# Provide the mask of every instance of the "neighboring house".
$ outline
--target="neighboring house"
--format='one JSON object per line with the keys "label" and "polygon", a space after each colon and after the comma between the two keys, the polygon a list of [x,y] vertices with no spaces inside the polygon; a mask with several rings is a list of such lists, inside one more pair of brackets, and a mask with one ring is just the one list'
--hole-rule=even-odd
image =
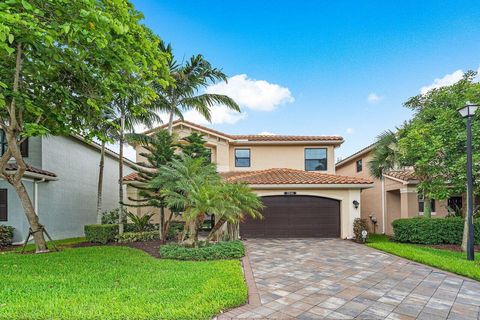
{"label": "neighboring house", "polygon": [[[362,178],[374,180],[373,188],[362,191],[361,198],[362,207],[361,212],[361,217],[369,221],[370,231],[373,232],[373,227],[372,218],[377,220],[375,231],[377,233],[393,234],[393,230],[391,224],[395,219],[413,217],[423,215],[423,206],[424,202],[422,197],[418,195],[417,190],[418,181],[412,168],[406,168],[399,170],[393,170],[384,174],[382,180],[376,179],[371,176],[368,167],[368,163],[372,158],[373,151],[375,143],[336,163],[336,173]],[[462,203],[466,203],[462,196],[456,196],[446,200],[432,200],[431,204],[432,208],[432,216],[446,216],[448,213],[448,207],[463,209]]]}
{"label": "neighboring house", "polygon": [[[247,182],[257,194],[261,196],[266,207],[264,211],[264,219],[258,220],[248,219],[240,225],[240,232],[243,237],[335,237],[350,238],[353,234],[353,220],[360,216],[360,190],[373,186],[371,180],[365,178],[340,176],[335,173],[335,149],[343,143],[343,138],[336,136],[247,135],[233,135],[220,132],[186,121],[176,121],[173,127],[176,134],[181,138],[188,136],[193,132],[201,133],[211,151],[211,161],[216,164],[219,172],[227,182]],[[147,212],[158,212],[156,208],[138,208],[136,213],[141,215]],[[129,197],[137,198],[137,189],[131,186],[127,186]],[[136,147],[137,162],[145,161],[139,154],[147,151],[141,147]],[[126,184],[132,183],[135,179],[136,173],[123,177]],[[146,132],[150,134],[166,125]]]}
{"label": "neighboring house", "polygon": [[[84,225],[96,223],[97,188],[100,154],[100,146],[92,142],[88,142],[77,136],[62,137],[58,136],[42,137],[35,137],[29,138],[22,147],[22,152],[29,167],[24,176],[23,180],[40,220],[51,236],[55,239],[83,236]],[[0,224],[9,225],[15,227],[14,242],[21,242],[27,237],[29,225],[16,192],[6,181],[0,179]],[[103,210],[109,210],[118,206],[118,155],[107,149],[105,159],[103,201]],[[126,159],[124,172],[129,173],[133,171],[134,163]],[[16,170],[16,163],[9,163],[10,170]],[[4,137],[2,139],[2,154],[5,147]]]}

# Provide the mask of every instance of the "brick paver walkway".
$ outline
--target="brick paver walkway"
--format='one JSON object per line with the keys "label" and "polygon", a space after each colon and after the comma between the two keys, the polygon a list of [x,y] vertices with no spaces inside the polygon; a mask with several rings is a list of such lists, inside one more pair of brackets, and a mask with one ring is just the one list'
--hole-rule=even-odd
{"label": "brick paver walkway", "polygon": [[253,239],[246,241],[246,245],[253,277],[246,271],[246,276],[251,279],[249,304],[220,315],[217,319],[254,319],[258,318],[279,319],[444,319],[479,319],[480,299],[480,283],[447,273],[344,240],[333,239]]}

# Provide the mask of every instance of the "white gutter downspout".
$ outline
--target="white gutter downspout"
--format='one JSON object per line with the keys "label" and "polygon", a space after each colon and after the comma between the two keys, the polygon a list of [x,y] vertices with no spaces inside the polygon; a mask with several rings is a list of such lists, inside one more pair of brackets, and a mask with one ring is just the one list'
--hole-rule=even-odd
{"label": "white gutter downspout", "polygon": [[382,177],[381,182],[382,201],[382,233],[385,234],[385,226],[386,222],[385,217],[385,207],[386,203],[385,194],[385,184],[384,177]]}
{"label": "white gutter downspout", "polygon": [[37,215],[38,217],[38,184],[41,183],[45,182],[45,180],[44,178],[40,180],[34,180],[34,188],[33,192],[34,200],[34,206],[35,212]]}

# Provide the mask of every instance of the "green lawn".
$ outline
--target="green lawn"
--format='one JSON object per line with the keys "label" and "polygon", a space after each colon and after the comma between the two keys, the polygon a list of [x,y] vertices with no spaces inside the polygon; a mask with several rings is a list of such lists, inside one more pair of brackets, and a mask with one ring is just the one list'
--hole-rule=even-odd
{"label": "green lawn", "polygon": [[65,249],[61,252],[37,255],[33,254],[22,255],[14,252],[0,253],[0,319],[208,319],[222,310],[243,304],[247,298],[247,290],[243,277],[240,261],[232,260],[201,262],[176,261],[155,259],[142,251],[125,247],[100,246],[69,249]]}
{"label": "green lawn", "polygon": [[467,261],[465,253],[451,251],[431,248],[413,244],[400,243],[389,241],[388,237],[383,235],[370,235],[366,245],[370,247],[390,253],[411,260],[441,269],[447,271],[468,277],[476,280],[480,280],[480,257],[477,253],[475,261]]}

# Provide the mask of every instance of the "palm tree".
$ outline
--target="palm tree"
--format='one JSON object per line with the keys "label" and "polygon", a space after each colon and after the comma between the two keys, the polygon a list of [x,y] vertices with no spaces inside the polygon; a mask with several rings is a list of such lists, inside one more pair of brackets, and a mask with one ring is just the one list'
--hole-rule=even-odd
{"label": "palm tree", "polygon": [[389,129],[378,136],[373,153],[372,160],[368,164],[369,169],[372,176],[378,179],[383,179],[383,174],[388,171],[398,167],[399,165],[398,142],[398,138],[396,134]]}
{"label": "palm tree", "polygon": [[[157,123],[161,122],[158,112],[160,110],[158,105],[150,104],[143,108],[137,108],[137,100],[130,98],[117,98],[111,106],[109,111],[105,113],[104,117],[109,120],[109,125],[104,126],[102,129],[107,140],[119,141],[119,229],[119,233],[123,234],[124,203],[123,192],[123,173],[124,155],[125,132],[135,132],[136,125],[143,125],[150,128]],[[103,174],[105,147],[106,141],[102,141],[100,161],[99,168],[98,188],[97,199],[97,221],[101,219],[100,215],[102,198],[103,182]]]}
{"label": "palm tree", "polygon": [[[169,208],[182,208],[183,216],[186,221],[186,226],[182,240],[182,244],[190,246],[198,246],[198,231],[202,224],[207,213],[212,214],[219,214],[227,204],[224,198],[219,194],[220,186],[220,178],[216,171],[215,165],[211,164],[206,164],[203,158],[193,158],[182,154],[178,159],[174,159],[169,163],[159,168],[157,177],[150,182],[149,186],[153,188],[161,188],[161,193],[164,198],[166,203]],[[188,231],[188,239],[185,238]]]}
{"label": "palm tree", "polygon": [[158,85],[156,87],[158,95],[156,103],[169,113],[168,131],[171,135],[174,116],[184,119],[182,112],[189,110],[196,110],[209,121],[211,120],[211,107],[215,105],[224,105],[233,110],[240,112],[240,108],[236,102],[228,96],[219,94],[205,93],[199,94],[199,91],[218,81],[227,81],[226,75],[219,69],[215,68],[201,55],[192,56],[185,64],[179,64],[173,57],[171,45],[166,46],[162,42],[160,46],[162,50],[170,55],[169,67],[171,76],[174,80],[174,84],[165,87]]}
{"label": "palm tree", "polygon": [[216,215],[218,219],[208,236],[206,241],[211,241],[224,224],[227,222],[237,225],[241,221],[248,215],[254,218],[262,218],[260,211],[263,207],[263,205],[260,199],[251,189],[247,184],[239,183],[226,183],[221,186],[220,193],[224,200],[228,204],[221,208],[220,213]]}

